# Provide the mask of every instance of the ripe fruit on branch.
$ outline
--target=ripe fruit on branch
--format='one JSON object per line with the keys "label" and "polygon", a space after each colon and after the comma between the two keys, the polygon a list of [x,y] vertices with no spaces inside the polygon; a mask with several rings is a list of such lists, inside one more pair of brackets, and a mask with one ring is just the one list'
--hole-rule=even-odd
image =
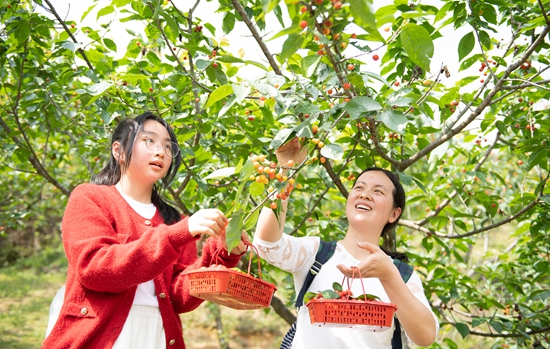
{"label": "ripe fruit on branch", "polygon": [[301,7],[300,11],[301,13],[305,13],[307,10],[308,9],[304,6],[302,7]]}
{"label": "ripe fruit on branch", "polygon": [[356,67],[352,64],[348,64],[347,69],[351,71],[352,70]]}
{"label": "ripe fruit on branch", "polygon": [[301,28],[304,29],[308,26],[308,22],[306,20],[302,20],[299,25],[300,25]]}
{"label": "ripe fruit on branch", "polygon": [[379,60],[379,56],[376,54],[374,55],[372,56],[374,57],[372,57],[374,61],[375,61]]}
{"label": "ripe fruit on branch", "polygon": [[346,90],[349,90],[351,86],[352,85],[348,82],[347,82],[343,84],[343,88]]}
{"label": "ripe fruit on branch", "polygon": [[273,202],[270,204],[270,208],[273,209],[277,209],[277,203]]}

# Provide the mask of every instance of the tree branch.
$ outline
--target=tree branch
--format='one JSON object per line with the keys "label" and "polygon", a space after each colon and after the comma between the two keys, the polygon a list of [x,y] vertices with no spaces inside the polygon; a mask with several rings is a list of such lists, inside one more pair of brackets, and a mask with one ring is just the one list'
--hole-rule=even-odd
{"label": "tree branch", "polygon": [[[73,40],[74,43],[78,44],[78,42],[70,30],[66,25],[50,2],[49,0],[43,0],[49,7],[51,13],[55,16],[59,23],[63,26],[64,30],[68,33],[69,37]],[[91,70],[94,71],[94,69],[87,57],[84,51],[82,48],[78,48],[77,50],[80,54]]]}
{"label": "tree branch", "polygon": [[272,55],[267,47],[263,41],[258,31],[246,13],[241,3],[237,0],[231,0],[237,12],[241,17],[247,26],[266,57],[268,61],[274,72],[278,75],[283,76],[283,75]]}

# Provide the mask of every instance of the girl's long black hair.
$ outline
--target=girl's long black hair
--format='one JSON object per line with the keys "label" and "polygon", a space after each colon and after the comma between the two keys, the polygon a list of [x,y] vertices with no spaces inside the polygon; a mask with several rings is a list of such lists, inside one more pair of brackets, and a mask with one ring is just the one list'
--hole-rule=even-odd
{"label": "girl's long black hair", "polygon": [[[122,165],[119,160],[111,153],[110,159],[107,165],[96,175],[92,178],[91,183],[101,185],[107,185],[112,186],[119,182],[121,175],[129,166],[133,150],[133,147],[139,133],[143,130],[143,126],[146,120],[153,120],[158,122],[164,126],[168,132],[171,140],[177,144],[178,142],[174,132],[168,123],[162,118],[148,111],[136,117],[122,120],[117,126],[112,134],[111,149],[114,142],[119,142],[125,159]],[[158,210],[166,224],[172,224],[181,220],[181,215],[178,211],[163,200],[159,192],[158,184],[154,184],[153,188],[151,200]],[[175,177],[182,162],[181,151],[173,159],[168,171],[162,181],[164,187],[170,184]]]}
{"label": "girl's long black hair", "polygon": [[[359,174],[356,179],[353,186],[355,186],[355,183],[361,175],[367,172],[372,171],[378,171],[382,172],[390,179],[394,186],[394,190],[392,191],[394,206],[393,208],[401,208],[401,213],[394,222],[388,222],[383,228],[382,232],[387,232],[396,227],[405,208],[406,198],[404,189],[397,175],[390,171],[382,168],[376,167],[369,167]],[[379,247],[387,254],[393,258],[396,258],[405,261],[409,260],[405,253],[393,252],[388,251],[381,246]]]}

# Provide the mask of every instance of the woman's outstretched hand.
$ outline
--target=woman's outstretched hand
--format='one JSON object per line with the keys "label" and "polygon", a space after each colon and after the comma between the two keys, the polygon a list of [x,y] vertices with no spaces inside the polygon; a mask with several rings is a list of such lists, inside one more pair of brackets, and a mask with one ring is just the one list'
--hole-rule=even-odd
{"label": "woman's outstretched hand", "polygon": [[193,236],[200,234],[206,234],[213,237],[220,237],[224,236],[229,221],[225,215],[220,210],[216,209],[201,209],[194,214],[188,218],[188,227],[189,233]]}
{"label": "woman's outstretched hand", "polygon": [[337,267],[347,278],[360,278],[358,277],[366,278],[375,277],[382,280],[390,276],[393,272],[398,270],[394,266],[391,259],[377,246],[368,242],[359,242],[358,246],[370,252],[370,255],[359,263],[357,267],[360,273],[359,273],[351,268],[341,264],[337,265]]}
{"label": "woman's outstretched hand", "polygon": [[307,154],[307,147],[302,148],[298,137],[295,138],[278,148],[275,153],[278,161],[280,165],[285,166],[291,159],[295,164],[299,164],[303,162],[306,158]]}

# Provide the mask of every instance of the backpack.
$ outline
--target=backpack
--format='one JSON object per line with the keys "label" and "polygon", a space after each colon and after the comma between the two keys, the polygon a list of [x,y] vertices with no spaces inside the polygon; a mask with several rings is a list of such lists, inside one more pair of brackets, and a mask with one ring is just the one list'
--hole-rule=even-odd
{"label": "backpack", "polygon": [[[318,274],[322,267],[332,256],[335,250],[338,241],[330,241],[328,242],[321,240],[318,251],[316,255],[315,260],[296,299],[295,305],[297,308],[303,305],[303,298],[316,275]],[[412,274],[413,270],[412,266],[398,259],[394,259],[394,264],[398,269],[405,283],[408,281]],[[402,349],[401,328],[396,316],[394,320],[395,327],[391,343],[392,343],[392,349]],[[285,335],[281,344],[280,349],[290,349],[296,332],[296,320]]]}

